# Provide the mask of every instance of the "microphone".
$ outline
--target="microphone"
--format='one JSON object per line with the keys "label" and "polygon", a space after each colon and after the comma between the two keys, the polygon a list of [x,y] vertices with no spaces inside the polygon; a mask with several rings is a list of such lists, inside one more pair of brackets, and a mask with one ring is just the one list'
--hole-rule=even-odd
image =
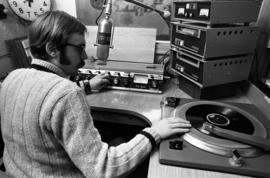
{"label": "microphone", "polygon": [[112,10],[112,0],[108,0],[106,4],[105,15],[99,22],[98,24],[98,28],[96,42],[95,46],[97,46],[96,56],[99,61],[99,64],[106,64],[106,62],[109,56],[109,48],[113,48],[112,44],[113,34],[114,32],[113,21],[110,17]]}

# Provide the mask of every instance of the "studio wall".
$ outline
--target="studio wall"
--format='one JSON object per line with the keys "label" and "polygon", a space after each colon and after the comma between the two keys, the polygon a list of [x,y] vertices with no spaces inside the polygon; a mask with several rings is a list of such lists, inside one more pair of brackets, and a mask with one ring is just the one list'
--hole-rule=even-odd
{"label": "studio wall", "polygon": [[[165,21],[161,17],[158,13],[153,11],[125,1],[123,0],[113,0],[112,3],[113,3],[112,14],[111,16],[113,20],[115,26],[124,27],[130,27],[157,28],[157,40],[169,40],[169,29]],[[101,11],[101,10],[93,8],[91,5],[90,0],[76,0],[77,17],[87,25],[96,25],[96,20]],[[151,6],[159,10],[163,10],[170,7],[171,0],[142,0],[138,1],[150,6]]]}
{"label": "studio wall", "polygon": [[[1,78],[11,71],[15,69],[15,65],[13,60],[12,60],[6,46],[5,41],[6,40],[7,40],[24,37],[27,36],[27,29],[29,24],[26,23],[22,21],[13,13],[11,11],[8,4],[7,5],[7,0],[0,0],[0,4],[3,4],[8,11],[7,14],[7,18],[5,19],[0,19],[0,78]],[[52,0],[54,10],[55,9],[57,9],[65,11],[72,15],[76,17],[76,7],[75,0]]]}

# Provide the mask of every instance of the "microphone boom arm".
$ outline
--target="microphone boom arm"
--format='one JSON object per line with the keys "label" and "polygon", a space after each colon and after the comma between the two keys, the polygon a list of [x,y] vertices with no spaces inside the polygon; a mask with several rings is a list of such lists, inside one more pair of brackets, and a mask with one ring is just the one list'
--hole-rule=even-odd
{"label": "microphone boom arm", "polygon": [[162,11],[155,8],[147,5],[135,0],[124,0],[127,2],[132,3],[144,8],[152,10],[156,12],[161,16],[168,26],[169,28],[170,26],[170,12],[168,11]]}

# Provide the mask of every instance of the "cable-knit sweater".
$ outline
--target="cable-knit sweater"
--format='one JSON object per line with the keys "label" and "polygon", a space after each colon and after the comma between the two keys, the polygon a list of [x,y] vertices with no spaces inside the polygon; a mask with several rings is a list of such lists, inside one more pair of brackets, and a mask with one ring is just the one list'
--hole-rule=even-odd
{"label": "cable-knit sweater", "polygon": [[[135,166],[148,155],[151,149],[151,144],[148,138],[140,134],[136,135],[133,139],[116,147],[109,147],[107,143],[102,142],[101,137],[98,131],[94,126],[93,121],[84,91],[71,81],[65,78],[66,77],[60,69],[50,63],[35,59],[34,58],[33,63],[47,68],[53,71],[53,73],[37,70],[32,68],[24,69],[18,69],[10,73],[2,84],[0,98],[1,126],[3,138],[5,144],[4,155],[4,164],[6,168],[6,172],[16,178],[72,178],[87,177],[91,178],[102,177],[115,177],[123,175]],[[151,128],[143,129],[148,132],[155,138],[156,142],[160,142],[160,136]]]}

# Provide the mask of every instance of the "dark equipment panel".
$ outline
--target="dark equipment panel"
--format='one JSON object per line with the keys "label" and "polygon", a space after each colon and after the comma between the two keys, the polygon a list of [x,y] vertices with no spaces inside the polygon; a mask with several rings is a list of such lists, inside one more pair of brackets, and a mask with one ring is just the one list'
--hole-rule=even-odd
{"label": "dark equipment panel", "polygon": [[172,48],[180,48],[183,50],[189,51],[199,56],[206,58],[210,58],[224,56],[252,53],[253,53],[255,49],[258,36],[258,27],[252,26],[242,26],[232,25],[228,26],[224,25],[213,28],[210,28],[202,24],[171,23],[172,30],[172,34],[171,39]]}
{"label": "dark equipment panel", "polygon": [[261,1],[255,0],[174,0],[172,3],[172,20],[175,21],[183,20],[185,21],[198,22],[208,24],[233,23],[246,23],[255,22],[258,16],[261,4]]}
{"label": "dark equipment panel", "polygon": [[245,55],[229,57],[226,57],[208,61],[200,59],[191,54],[185,52],[179,51],[172,51],[172,57],[173,59],[172,64],[172,68],[180,75],[188,79],[197,85],[203,87],[212,86],[217,85],[244,80],[248,78],[253,58],[253,55]]}

